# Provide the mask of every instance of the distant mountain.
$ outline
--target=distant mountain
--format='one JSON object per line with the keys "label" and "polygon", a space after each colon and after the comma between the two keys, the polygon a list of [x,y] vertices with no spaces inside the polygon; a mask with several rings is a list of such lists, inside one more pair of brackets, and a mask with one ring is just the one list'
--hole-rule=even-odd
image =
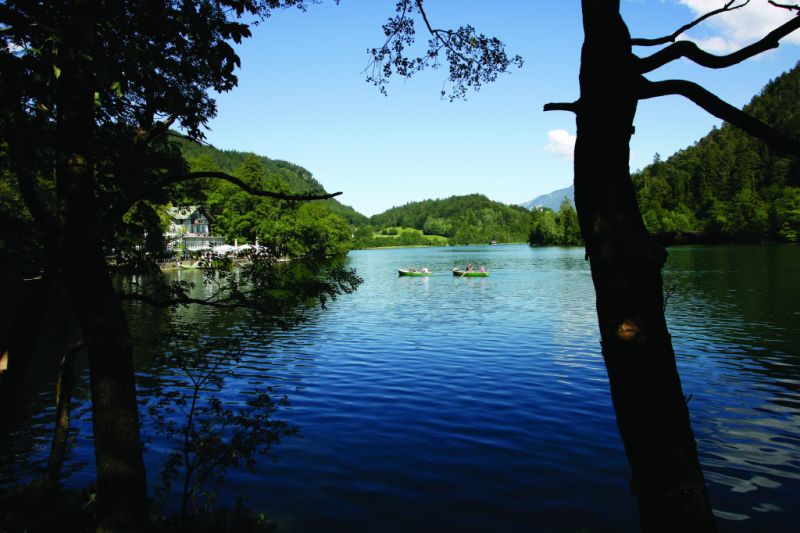
{"label": "distant mountain", "polygon": [[530,201],[519,205],[529,210],[535,207],[544,207],[549,208],[557,212],[563,199],[566,196],[570,201],[574,208],[574,185],[569,186],[569,187],[557,190],[548,194],[538,196]]}

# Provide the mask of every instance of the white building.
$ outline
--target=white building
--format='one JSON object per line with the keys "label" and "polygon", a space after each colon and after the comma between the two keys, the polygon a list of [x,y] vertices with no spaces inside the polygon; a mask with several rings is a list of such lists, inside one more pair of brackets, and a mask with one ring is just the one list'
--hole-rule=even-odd
{"label": "white building", "polygon": [[170,226],[165,235],[168,250],[182,247],[183,251],[194,251],[213,248],[224,244],[224,238],[211,235],[210,230],[211,218],[203,206],[189,206],[185,207],[175,207],[169,208]]}

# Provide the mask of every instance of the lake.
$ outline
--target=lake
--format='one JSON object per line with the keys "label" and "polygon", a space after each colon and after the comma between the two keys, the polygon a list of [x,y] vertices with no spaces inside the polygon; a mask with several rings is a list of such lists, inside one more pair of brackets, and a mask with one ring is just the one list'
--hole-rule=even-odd
{"label": "lake", "polygon": [[[300,434],[277,445],[278,462],[262,461],[255,472],[230,471],[225,501],[244,495],[251,506],[278,520],[282,531],[622,531],[638,529],[637,505],[628,487],[629,469],[617,429],[600,348],[589,268],[582,249],[504,245],[353,251],[347,259],[365,281],[356,293],[340,297],[324,311],[314,311],[305,325],[290,331],[270,331],[244,316],[202,311],[209,330],[242,332],[246,338],[246,355],[235,378],[226,382],[222,399],[235,402],[255,386],[273,385],[292,402],[279,415],[299,427]],[[673,247],[663,277],[670,292],[667,313],[680,371],[714,511],[721,531],[796,531],[800,520],[800,254],[800,246]],[[72,486],[85,486],[93,480],[85,368],[75,410],[78,433],[69,465],[77,468],[68,481]],[[18,432],[34,459],[44,457],[52,414],[49,385],[32,395],[30,424]],[[142,394],[146,397],[153,381],[177,379],[178,374],[154,353],[143,350],[137,355]],[[142,428],[148,439],[148,475],[157,482],[165,444],[146,417]],[[136,331],[148,331],[155,319],[149,309],[135,305],[130,311]],[[490,270],[489,278],[458,278],[450,270],[469,263]],[[411,266],[431,268],[431,277],[398,277],[397,269]]]}

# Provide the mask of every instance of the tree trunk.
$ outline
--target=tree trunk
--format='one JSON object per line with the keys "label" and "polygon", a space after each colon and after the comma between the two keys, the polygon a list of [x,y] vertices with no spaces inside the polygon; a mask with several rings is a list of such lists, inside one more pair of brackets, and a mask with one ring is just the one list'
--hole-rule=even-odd
{"label": "tree trunk", "polygon": [[68,295],[80,323],[89,358],[95,456],[96,462],[98,531],[127,531],[144,530],[147,526],[147,494],[136,397],[131,338],[126,319],[106,265],[100,242],[94,193],[93,147],[95,130],[92,55],[103,52],[92,48],[92,38],[94,31],[94,2],[76,0],[72,6],[71,20],[64,21],[64,37],[59,47],[60,74],[57,91],[57,131],[58,147],[56,173],[59,214],[65,227],[60,256]]}
{"label": "tree trunk", "polygon": [[74,363],[76,355],[84,346],[83,341],[79,340],[68,346],[63,355],[60,362],[56,388],[56,418],[47,468],[45,474],[45,480],[50,483],[55,483],[59,480],[61,471],[66,453],[66,446],[70,423],[70,405],[74,382]]}
{"label": "tree trunk", "polygon": [[575,201],[593,279],[602,346],[619,428],[632,471],[632,488],[638,499],[642,529],[646,531],[714,531],[714,523],[697,454],[696,445],[676,366],[671,340],[665,321],[661,271],[667,253],[647,233],[638,207],[629,169],[629,145],[637,103],[637,75],[627,27],[619,14],[619,0],[582,0],[585,37],[582,53],[575,153]]}

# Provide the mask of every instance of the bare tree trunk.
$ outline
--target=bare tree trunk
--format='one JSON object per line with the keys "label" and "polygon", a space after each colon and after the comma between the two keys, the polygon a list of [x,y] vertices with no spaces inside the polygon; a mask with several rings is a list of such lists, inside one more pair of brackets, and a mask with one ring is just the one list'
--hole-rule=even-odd
{"label": "bare tree trunk", "polygon": [[79,340],[68,346],[63,355],[60,362],[56,388],[56,418],[48,464],[45,475],[45,480],[50,483],[58,482],[66,453],[66,446],[70,423],[70,405],[74,382],[74,364],[76,355],[84,346],[83,341]]}
{"label": "bare tree trunk", "polygon": [[638,497],[642,528],[646,531],[713,531],[715,527],[697,454],[696,445],[675,362],[675,358],[664,315],[661,270],[666,258],[664,249],[650,238],[642,221],[629,171],[629,144],[637,102],[637,79],[628,30],[619,14],[619,0],[582,0],[585,40],[582,51],[580,78],[581,94],[577,111],[577,140],[575,150],[575,200],[596,293],[596,303],[604,356],[619,428],[632,470],[632,488]]}
{"label": "bare tree trunk", "polygon": [[93,78],[91,56],[102,51],[92,49],[94,10],[98,8],[93,2],[77,0],[72,4],[72,19],[64,22],[64,40],[59,44],[60,74],[57,91],[57,130],[58,148],[56,172],[59,213],[65,227],[60,256],[68,297],[77,315],[88,352],[90,372],[94,442],[96,463],[98,531],[135,531],[147,528],[147,494],[136,397],[132,342],[126,319],[106,265],[101,245],[94,194],[93,144],[95,131]]}

